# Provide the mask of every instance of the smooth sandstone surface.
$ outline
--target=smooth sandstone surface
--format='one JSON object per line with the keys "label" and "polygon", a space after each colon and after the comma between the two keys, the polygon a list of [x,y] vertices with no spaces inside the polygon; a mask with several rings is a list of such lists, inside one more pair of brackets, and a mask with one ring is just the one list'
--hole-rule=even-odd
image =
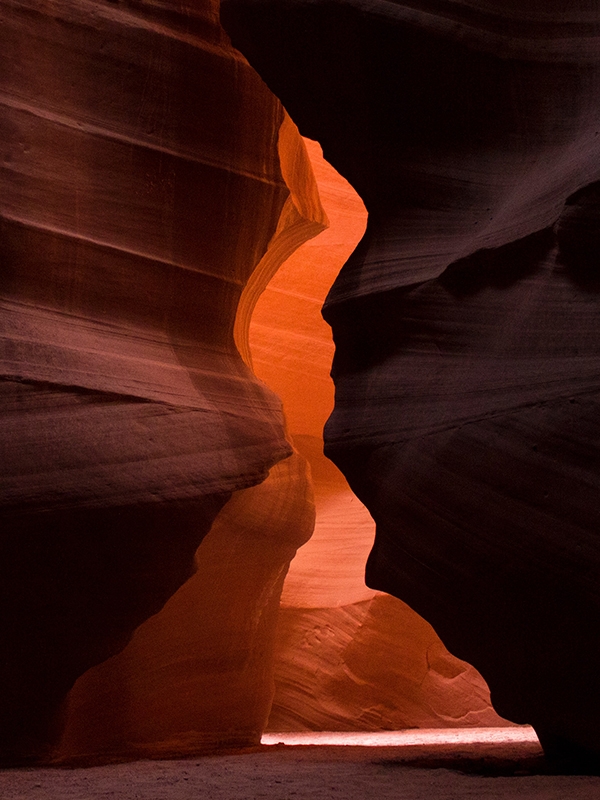
{"label": "smooth sandstone surface", "polygon": [[[0,541],[2,594],[0,624],[4,653],[0,669],[0,761],[7,764],[47,759],[61,732],[60,708],[68,691],[83,671],[121,651],[141,622],[156,613],[193,572],[195,551],[231,493],[264,481],[273,465],[290,455],[279,399],[254,377],[234,346],[235,316],[253,271],[272,271],[297,244],[324,226],[313,191],[302,204],[294,171],[302,159],[302,142],[276,99],[228,41],[218,22],[218,3],[138,2],[122,4],[66,0],[51,4],[8,0],[1,8],[0,99],[0,406]],[[283,569],[300,534],[286,532],[278,566],[265,567],[263,590],[274,591],[272,572]],[[247,327],[235,331],[241,351]],[[266,597],[259,613],[274,605]]]}
{"label": "smooth sandstone surface", "polygon": [[270,711],[273,692],[273,652],[280,593],[288,565],[297,547],[310,536],[314,522],[314,508],[304,460],[297,454],[273,467],[268,478],[260,485],[236,492],[221,512],[195,555],[195,573],[169,600],[161,611],[139,627],[124,651],[88,671],[77,682],[68,697],[65,728],[53,760],[63,763],[87,763],[114,758],[161,758],[188,755],[219,749],[246,747],[258,744]]}
{"label": "smooth sandstone surface", "polygon": [[310,476],[315,498],[316,519],[313,534],[294,557],[284,583],[275,648],[275,692],[267,729],[273,731],[312,730],[373,730],[441,726],[498,725],[504,723],[492,709],[486,684],[473,668],[449,654],[429,624],[399,600],[369,589],[364,582],[365,565],[375,532],[375,524],[363,504],[354,496],[342,474],[323,454],[322,428],[333,407],[333,385],[329,373],[334,348],[330,329],[321,316],[321,306],[334,279],[364,233],[367,217],[365,207],[350,185],[323,159],[319,144],[305,140],[329,227],[296,250],[275,274],[256,303],[249,329],[249,343],[254,371],[282,398],[287,427],[295,445],[310,465]]}
{"label": "smooth sandstone surface", "polygon": [[326,448],[377,522],[377,536],[367,569],[368,585],[398,595],[431,622],[450,649],[479,668],[489,684],[496,709],[508,718],[534,725],[549,756],[579,769],[600,768],[599,697],[594,688],[600,665],[598,575],[600,556],[598,533],[598,250],[597,223],[600,140],[600,19],[595,2],[411,2],[223,0],[222,19],[233,39],[284,104],[304,135],[320,140],[326,157],[359,191],[370,214],[366,235],[334,283],[324,311],[335,335],[336,408],[326,427]]}
{"label": "smooth sandstone surface", "polygon": [[[319,239],[310,239],[279,268],[250,312],[244,305],[273,266],[263,259],[242,297],[235,324],[239,337],[243,320],[249,320],[248,355],[256,372],[282,397],[288,432],[301,453],[276,465],[261,485],[236,493],[221,512],[195,555],[195,573],[156,615],[140,626],[124,651],[92,669],[79,679],[68,696],[63,734],[52,758],[60,763],[84,763],[128,757],[169,757],[258,744],[262,730],[343,729],[375,730],[414,726],[502,724],[491,708],[487,688],[474,669],[449,655],[429,625],[397,599],[380,595],[364,585],[364,567],[374,534],[374,523],[334,465],[323,456],[320,429],[332,407],[331,384],[328,374],[333,345],[329,328],[321,318],[320,307],[331,281],[363,232],[366,215],[360,199],[322,158],[317,143],[306,142],[330,227]],[[301,142],[290,126],[279,140],[283,171],[305,209],[320,207],[307,161],[297,152],[291,160],[282,149],[289,134],[295,148]],[[298,551],[285,578],[287,564],[312,533],[311,540]],[[301,394],[307,384],[315,389],[312,398]],[[282,608],[277,610],[283,582]]]}
{"label": "smooth sandstone surface", "polygon": [[[433,622],[451,647],[483,669],[502,713],[535,724],[550,755],[589,767],[596,749],[596,522],[591,498],[597,495],[595,405],[598,217],[596,9],[583,3],[574,10],[479,3],[261,3],[274,30],[291,13],[293,34],[284,48],[288,66],[275,80],[295,82],[305,93],[292,112],[361,192],[370,212],[368,232],[331,292],[327,313],[336,334],[337,408],[329,424],[330,448],[378,524],[367,589],[354,571],[372,543],[372,518],[320,451],[320,428],[331,408],[332,390],[321,370],[332,352],[324,323],[312,328],[324,288],[361,236],[334,226],[307,282],[293,258],[269,285],[282,261],[328,224],[296,126],[221,31],[217,3],[61,1],[50,6],[11,0],[3,5],[0,83],[0,319],[2,636],[0,760],[4,763],[171,756],[257,743],[276,691],[270,727],[380,727],[498,723],[482,679],[472,667],[448,654],[432,628],[400,601],[375,590],[401,595]],[[299,322],[282,363],[276,365],[271,321],[260,321],[262,297],[284,332],[289,314]],[[292,564],[277,631],[276,612],[288,561],[312,531],[314,510],[305,462],[288,439],[311,465],[317,515],[315,545]],[[331,54],[307,65],[294,42],[317,32]],[[365,220],[361,205],[337,187],[345,221]],[[251,373],[253,368],[289,403],[286,437],[279,399]],[[297,24],[308,8],[321,17],[317,28]],[[269,57],[281,55],[274,35]]]}
{"label": "smooth sandstone surface", "polygon": [[[306,460],[297,452],[275,465],[260,485],[234,493],[195,554],[195,573],[161,610],[137,629],[123,652],[86,672],[71,689],[64,712],[64,731],[51,759],[59,763],[89,763],[101,759],[144,757],[156,758],[257,745],[269,715],[273,696],[273,652],[280,595],[285,574],[297,548],[309,538],[314,526],[313,492]],[[250,367],[253,359],[248,341],[249,324],[259,294],[288,253],[327,224],[305,147],[294,124],[284,113],[277,141],[278,158],[289,194],[266,253],[255,268],[240,297],[233,329],[236,345]]]}

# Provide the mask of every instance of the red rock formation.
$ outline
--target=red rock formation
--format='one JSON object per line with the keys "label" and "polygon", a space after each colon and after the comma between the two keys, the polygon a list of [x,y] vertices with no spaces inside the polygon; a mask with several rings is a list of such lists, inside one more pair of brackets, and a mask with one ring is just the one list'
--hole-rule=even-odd
{"label": "red rock formation", "polygon": [[[273,645],[280,592],[288,566],[296,550],[313,533],[314,504],[305,460],[297,453],[275,466],[262,484],[236,493],[223,509],[195,556],[195,574],[169,601],[161,611],[138,628],[125,650],[81,676],[71,691],[65,713],[65,730],[54,758],[63,762],[121,757],[155,757],[202,752],[219,747],[238,747],[258,744],[269,713],[273,692]],[[287,254],[324,227],[325,219],[303,142],[291,120],[285,115],[278,135],[278,150],[282,174],[290,191],[267,251],[253,272],[240,297],[234,329],[237,346],[249,362],[248,325],[259,293]]]}
{"label": "red rock formation", "polygon": [[[281,107],[221,33],[216,2],[62,0],[49,6],[26,0],[6,0],[2,12],[0,223],[1,579],[0,629],[5,648],[0,675],[0,761],[8,763],[46,759],[66,720],[58,754],[62,759],[191,753],[210,746],[256,743],[270,707],[275,612],[287,563],[312,526],[312,508],[302,461],[289,456],[278,400],[251,374],[248,329],[257,298],[283,259],[326,224],[297,132]],[[270,40],[267,58],[287,64],[272,80],[370,205],[369,231],[332,292],[328,311],[337,335],[338,407],[330,424],[331,449],[378,520],[377,544],[368,567],[372,585],[400,594],[429,616],[451,645],[486,670],[502,710],[536,725],[550,753],[577,757],[597,751],[595,700],[587,703],[598,660],[593,637],[598,611],[591,569],[597,564],[590,496],[596,492],[594,406],[597,192],[595,185],[571,197],[552,235],[529,236],[554,221],[568,193],[597,178],[595,9],[579,5],[570,18],[553,18],[552,3],[527,11],[470,3],[403,4],[349,3],[291,3],[260,5],[277,35],[288,14],[317,14],[315,28],[293,25],[288,41]],[[311,683],[323,696],[310,712],[319,724],[372,727],[493,719],[476,672],[447,654],[432,630],[398,601],[341,583],[341,608],[298,612],[301,560],[288,590],[280,640],[334,629],[335,647],[320,650],[327,680]],[[312,377],[295,395],[290,421],[302,449],[312,453],[330,388]],[[369,530],[367,515],[335,479],[318,484],[317,501],[325,515],[354,514],[358,539]],[[330,348],[304,349],[306,336],[292,359],[309,366]],[[548,325],[548,309],[575,309],[565,328]],[[384,669],[393,647],[405,657]],[[208,539],[196,549],[232,492]]]}
{"label": "red rock formation", "polygon": [[499,726],[509,724],[494,712],[486,683],[473,667],[449,654],[432,627],[397,598],[377,592],[373,599],[337,607],[297,608],[283,606],[280,611],[275,666],[276,692],[267,730],[276,731],[303,730],[372,731],[424,728]]}
{"label": "red rock formation", "polygon": [[[323,321],[319,310],[330,283],[364,231],[366,211],[352,189],[318,155],[318,144],[307,142],[331,225],[319,239],[307,242],[285,262],[256,302],[259,289],[269,278],[282,251],[272,244],[242,295],[236,325],[240,350],[247,353],[257,371],[283,398],[289,432],[312,466],[310,483],[300,456],[281,462],[260,486],[237,493],[222,511],[196,554],[196,573],[158,613],[138,628],[123,652],[86,672],[69,693],[64,734],[55,757],[64,761],[191,754],[214,748],[257,744],[270,710],[275,676],[275,696],[269,724],[272,730],[315,728],[342,729],[497,723],[485,685],[473,669],[447,654],[431,627],[397,599],[378,596],[364,585],[364,564],[375,532],[372,520],[333,464],[322,456],[321,428],[333,404],[329,367],[333,348],[329,327]],[[297,134],[288,119],[280,140],[282,171],[292,189],[297,217],[287,241],[295,247],[295,236],[323,223],[320,202]],[[312,484],[316,489],[317,523],[314,539],[298,553],[286,580],[273,664],[274,630],[281,586],[289,560],[313,530]]]}
{"label": "red rock formation", "polygon": [[[231,492],[261,482],[272,465],[292,452],[284,436],[279,400],[256,380],[241,360],[233,343],[234,315],[245,284],[258,264],[272,269],[286,252],[323,223],[296,213],[280,169],[278,142],[284,115],[280,105],[226,39],[218,23],[216,3],[76,1],[49,4],[10,0],[3,5],[0,63],[1,152],[0,191],[1,456],[1,632],[4,650],[0,674],[0,760],[10,763],[44,758],[57,734],[58,710],[67,691],[82,672],[123,648],[137,625],[156,612],[191,574],[195,550]],[[293,142],[289,123],[284,138]]]}
{"label": "red rock formation", "polygon": [[504,724],[491,707],[487,685],[472,667],[449,655],[431,627],[400,600],[384,596],[364,586],[364,567],[375,533],[374,522],[335,466],[323,454],[322,427],[333,407],[333,385],[329,375],[333,346],[330,329],[319,312],[328,290],[342,266],[364,233],[367,215],[363,204],[347,182],[323,159],[318,143],[306,141],[323,205],[330,223],[328,229],[296,250],[273,277],[256,304],[250,326],[249,340],[255,372],[282,398],[288,429],[294,442],[310,464],[316,504],[316,525],[312,536],[294,558],[284,584],[275,653],[275,696],[267,729],[274,731],[297,730],[366,730],[463,725]]}
{"label": "red rock formation", "polygon": [[258,744],[271,708],[273,689],[273,643],[280,594],[287,567],[297,547],[310,536],[314,522],[314,509],[304,460],[296,455],[275,466],[266,480],[258,486],[237,492],[224,508],[196,553],[195,574],[173,595],[161,611],[139,627],[125,650],[90,670],[78,680],[68,698],[65,730],[55,757],[64,762],[113,758],[182,756],[224,747],[240,747]]}
{"label": "red rock formation", "polygon": [[597,631],[600,619],[597,588],[598,404],[597,181],[600,177],[600,16],[596,3],[464,1],[414,2],[223,0],[222,17],[234,40],[284,103],[304,134],[321,141],[326,158],[358,189],[370,213],[367,233],[335,283],[325,310],[335,335],[336,408],[327,428],[328,450],[377,521],[377,537],[367,570],[369,585],[396,594],[431,621],[451,649],[480,668],[490,685],[496,709],[513,720],[533,723],[548,754],[574,769],[598,769],[600,700],[593,688],[600,663]]}

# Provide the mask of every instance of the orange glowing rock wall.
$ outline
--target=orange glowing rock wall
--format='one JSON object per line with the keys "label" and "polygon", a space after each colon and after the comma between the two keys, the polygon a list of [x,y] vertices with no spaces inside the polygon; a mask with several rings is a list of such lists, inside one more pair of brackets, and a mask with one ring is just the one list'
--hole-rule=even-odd
{"label": "orange glowing rock wall", "polygon": [[[65,729],[54,757],[61,762],[116,756],[155,757],[196,753],[221,747],[240,747],[258,744],[268,718],[273,698],[273,650],[280,594],[288,566],[298,547],[310,537],[315,522],[312,489],[305,459],[296,452],[272,468],[267,478],[258,486],[236,492],[220,514],[195,555],[195,574],[168,602],[161,611],[139,627],[127,647],[119,654],[82,675],[69,695],[65,713]],[[238,349],[251,361],[247,329],[259,293],[289,253],[327,224],[304,145],[293,123],[284,115],[278,138],[278,150],[282,173],[290,192],[269,246],[241,295],[234,327]]]}
{"label": "orange glowing rock wall", "polygon": [[375,534],[374,522],[336,467],[323,454],[322,428],[333,407],[333,385],[329,373],[333,352],[331,330],[321,317],[321,306],[333,281],[364,233],[367,216],[365,206],[349,184],[323,159],[319,144],[305,140],[329,224],[328,229],[299,248],[281,267],[258,300],[250,326],[250,346],[255,373],[282,397],[288,430],[297,448],[309,461],[316,508],[316,526],[310,541],[300,548],[291,565],[283,589],[275,658],[275,695],[268,730],[368,730],[456,725],[505,724],[492,709],[486,684],[473,668],[448,654],[432,628],[401,601],[369,589],[364,582],[364,568]]}
{"label": "orange glowing rock wall", "polygon": [[[369,728],[493,720],[484,685],[474,671],[446,654],[431,629],[402,604],[366,588],[359,577],[373,533],[371,518],[321,451],[321,429],[334,401],[327,373],[333,347],[319,311],[326,290],[361,236],[366,213],[354,194],[318,157],[316,144],[309,143],[332,226],[322,239],[278,267],[304,242],[328,225],[301,138],[291,119],[219,28],[217,2],[73,0],[50,5],[7,0],[2,7],[0,226],[0,443],[0,574],[4,594],[0,617],[5,656],[0,667],[0,759],[3,763],[188,754],[209,748],[255,744],[266,724],[277,682],[271,726]],[[315,545],[296,561],[284,589],[281,627],[276,631],[279,597],[290,559],[314,528],[313,484],[317,511]],[[278,397],[252,374],[254,369],[286,402],[287,436]],[[323,640],[322,630],[331,633],[322,651],[293,644]]]}
{"label": "orange glowing rock wall", "polygon": [[280,594],[287,567],[297,547],[309,537],[314,523],[314,511],[304,460],[295,455],[275,466],[266,480],[258,486],[237,492],[224,508],[196,553],[195,574],[167,603],[162,610],[139,627],[124,651],[82,675],[69,695],[66,711],[66,727],[55,757],[63,761],[88,760],[99,757],[158,757],[191,754],[221,747],[240,747],[258,744],[270,711],[273,693],[273,648]]}
{"label": "orange glowing rock wall", "polygon": [[[234,320],[247,282],[255,270],[273,270],[295,245],[324,226],[314,193],[296,208],[303,190],[295,174],[303,152],[301,141],[277,101],[227,39],[218,23],[218,3],[77,1],[46,4],[8,0],[2,5],[0,67],[0,445],[0,578],[3,588],[0,628],[4,651],[0,666],[0,761],[11,764],[46,759],[59,738],[63,699],[80,674],[123,649],[136,628],[162,606],[192,574],[195,552],[230,493],[262,482],[272,466],[290,455],[278,398],[255,378],[234,347]],[[280,573],[309,526],[310,504],[294,514],[299,530],[289,526],[267,563],[256,567],[259,602],[248,588],[247,619],[272,618]],[[231,733],[256,739],[266,714],[268,690],[262,690],[254,711]],[[270,485],[296,480],[300,499],[307,493],[301,469],[290,464]],[[240,664],[265,642],[267,622],[256,622],[256,642],[248,632]],[[287,485],[281,515],[297,501]],[[246,329],[235,330],[242,349]],[[281,168],[293,174],[288,187]],[[128,716],[122,698],[114,704]]]}
{"label": "orange glowing rock wall", "polygon": [[600,491],[599,369],[600,10],[597,2],[566,3],[562,0],[337,0],[222,0],[221,19],[235,42],[282,101],[304,135],[320,140],[327,158],[357,189],[370,213],[367,233],[336,279],[323,310],[335,336],[335,409],[325,429],[326,449],[375,518],[378,532],[367,566],[368,584],[402,598],[431,621],[449,647],[479,668],[489,683],[496,708],[512,720],[533,724],[547,753],[563,769],[600,770],[600,695],[595,689],[600,663],[598,495]]}

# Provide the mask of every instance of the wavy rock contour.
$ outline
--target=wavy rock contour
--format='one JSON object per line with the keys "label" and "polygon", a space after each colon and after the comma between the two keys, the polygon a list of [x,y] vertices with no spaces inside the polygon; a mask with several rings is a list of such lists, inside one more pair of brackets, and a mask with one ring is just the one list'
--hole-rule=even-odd
{"label": "wavy rock contour", "polygon": [[479,668],[490,685],[495,708],[513,721],[533,723],[548,754],[570,770],[600,768],[600,699],[594,687],[600,665],[598,571],[600,565],[597,502],[599,488],[597,182],[600,177],[600,16],[595,3],[466,1],[414,2],[223,0],[222,18],[233,39],[284,104],[304,134],[321,142],[326,158],[358,189],[370,213],[367,233],[335,282],[324,310],[335,336],[336,407],[326,430],[327,449],[377,522],[377,536],[367,569],[368,584],[401,597],[431,622],[450,649]]}
{"label": "wavy rock contour", "polygon": [[296,454],[273,467],[268,478],[259,485],[236,492],[218,516],[195,555],[195,573],[169,600],[159,612],[139,626],[125,650],[82,674],[67,697],[65,728],[54,759],[62,763],[90,763],[121,758],[183,757],[214,750],[258,745],[269,714],[273,695],[273,651],[280,594],[287,567],[296,550],[313,532],[314,508],[304,460]]}
{"label": "wavy rock contour", "polygon": [[0,553],[2,596],[0,623],[4,652],[0,667],[0,761],[11,764],[46,759],[59,734],[61,704],[79,674],[123,649],[136,627],[159,609],[192,573],[196,549],[231,492],[260,483],[274,464],[290,455],[278,399],[253,377],[234,345],[234,318],[245,285],[256,267],[273,269],[287,251],[323,225],[317,213],[309,219],[297,213],[280,166],[280,139],[300,141],[280,105],[240,55],[233,50],[219,25],[217,3],[63,0],[51,4],[10,0],[2,5],[0,69],[0,426]]}
{"label": "wavy rock contour", "polygon": [[365,563],[375,535],[375,523],[336,467],[323,454],[322,428],[333,408],[333,383],[329,375],[334,348],[330,328],[321,317],[321,306],[335,277],[364,234],[367,213],[355,190],[323,159],[318,142],[305,141],[330,227],[295,251],[274,275],[257,302],[250,325],[249,341],[255,373],[282,398],[289,436],[308,461],[317,517],[313,534],[294,557],[284,583],[275,646],[274,674],[275,692],[267,730],[361,730],[505,724],[493,711],[486,684],[474,668],[448,654],[429,624],[398,599],[382,595],[364,585]]}
{"label": "wavy rock contour", "polygon": [[[123,651],[89,670],[77,680],[66,701],[64,731],[52,758],[59,763],[88,763],[126,757],[170,757],[196,754],[219,749],[257,746],[265,726],[273,698],[273,653],[281,589],[291,558],[314,531],[314,507],[311,482],[306,460],[296,452],[273,467],[262,484],[233,493],[195,554],[193,575],[169,600],[163,608],[137,629]],[[285,114],[278,135],[279,162],[289,194],[269,246],[244,288],[239,301],[234,326],[235,343],[249,365],[252,360],[248,339],[250,320],[259,295],[284,258],[301,243],[323,229],[326,220],[304,144],[291,120]]]}

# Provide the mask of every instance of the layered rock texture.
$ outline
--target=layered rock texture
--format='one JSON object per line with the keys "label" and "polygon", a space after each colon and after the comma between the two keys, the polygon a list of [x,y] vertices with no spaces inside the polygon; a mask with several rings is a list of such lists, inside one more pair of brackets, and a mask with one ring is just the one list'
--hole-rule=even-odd
{"label": "layered rock texture", "polygon": [[369,211],[368,231],[331,289],[325,311],[335,336],[336,407],[326,430],[327,449],[378,524],[367,571],[369,585],[400,597],[429,620],[452,651],[476,665],[488,681],[497,710],[512,720],[533,723],[548,754],[572,769],[598,769],[600,758],[600,695],[594,689],[600,664],[599,630],[598,457],[598,182],[600,173],[600,16],[596,2],[413,1],[223,0],[222,18],[234,41],[281,99],[303,133],[320,141],[327,159],[357,188]]}
{"label": "layered rock texture", "polygon": [[[319,312],[328,287],[363,232],[367,213],[355,193],[320,156],[317,143],[307,141],[330,226],[320,239],[309,240],[283,264],[254,305],[260,287],[268,280],[274,262],[266,259],[257,267],[242,296],[234,330],[255,371],[283,398],[288,432],[300,453],[277,464],[261,485],[234,493],[195,554],[195,573],[156,614],[138,628],[125,650],[84,673],[70,692],[64,713],[64,731],[54,757],[62,763],[82,763],[126,757],[163,757],[257,744],[262,730],[365,729],[450,725],[497,724],[486,685],[473,668],[449,655],[431,627],[397,599],[381,595],[364,586],[364,566],[374,536],[374,522],[334,465],[323,456],[321,428],[333,404],[329,367],[333,348],[330,331]],[[302,144],[288,120],[279,136],[282,166],[296,204],[295,234],[323,218]],[[296,555],[279,596],[289,560],[315,529],[311,541]],[[241,336],[249,320],[248,343]]]}
{"label": "layered rock texture", "polygon": [[[293,451],[285,437],[279,400],[254,377],[234,346],[234,318],[253,303],[241,294],[252,273],[271,274],[292,249],[325,225],[312,182],[298,184],[303,145],[281,106],[222,33],[215,2],[34,2],[9,0],[2,5],[0,69],[0,298],[0,425],[0,568],[1,574],[0,759],[7,764],[44,759],[58,741],[62,700],[79,674],[123,649],[136,627],[159,610],[193,572],[195,551],[231,492],[263,482],[271,467]],[[270,480],[289,505],[302,504],[297,523],[251,570],[257,587],[240,588],[237,606],[248,605],[234,625],[249,627],[234,648],[221,641],[223,662],[252,664],[256,650],[267,649],[278,588],[295,546],[306,538],[306,481],[299,466],[291,463]],[[230,735],[257,741],[269,706],[261,687],[255,705]],[[260,527],[254,505],[268,502],[241,500],[240,529],[232,532],[227,546],[234,548],[244,529]],[[138,684],[148,706],[158,679],[144,674]],[[123,701],[129,692],[116,681],[111,701]],[[235,333],[242,351],[248,327],[241,322]],[[140,727],[136,740],[143,744],[154,736]],[[261,685],[262,664],[247,679]],[[215,605],[219,589],[202,586]]]}
{"label": "layered rock texture", "polygon": [[329,225],[326,231],[302,245],[280,268],[258,300],[250,323],[249,342],[255,372],[282,398],[289,432],[297,448],[309,462],[316,509],[314,534],[294,558],[284,584],[275,649],[275,692],[268,730],[362,730],[504,724],[491,707],[487,685],[473,668],[449,654],[429,624],[402,602],[365,587],[364,568],[376,531],[372,517],[352,492],[340,471],[323,454],[322,427],[333,407],[333,385],[329,376],[333,347],[330,329],[319,312],[330,285],[364,233],[367,210],[347,182],[323,159],[319,145],[307,139],[306,143]]}
{"label": "layered rock texture", "polygon": [[[226,0],[223,17],[241,46],[299,122],[362,195],[370,214],[365,236],[365,208],[309,142],[327,215],[296,125],[220,28],[217,0],[61,0],[51,4],[6,0],[0,12],[0,578],[1,582],[0,763],[177,755],[256,744],[263,729],[373,729],[423,725],[498,724],[485,683],[475,669],[447,652],[432,627],[403,602],[425,615],[452,650],[483,670],[501,714],[535,725],[549,754],[578,767],[596,767],[598,703],[597,489],[599,108],[598,13],[595,4],[452,2]],[[336,408],[328,424],[328,448],[366,508],[321,451],[321,428],[334,402],[327,372],[333,345],[318,312],[325,290],[350,255],[326,302],[335,337]],[[329,223],[327,237],[287,258]],[[315,529],[314,542],[295,560],[284,585],[290,560]],[[373,537],[378,524],[365,587],[360,577]]]}
{"label": "layered rock texture", "polygon": [[[162,757],[259,744],[273,699],[273,648],[279,600],[287,568],[296,551],[312,534],[315,516],[311,482],[305,459],[296,452],[273,467],[261,485],[236,492],[217,518],[195,556],[195,573],[156,615],[140,626],[123,652],[93,668],[79,679],[70,693],[64,714],[64,731],[53,758],[65,762],[126,757]],[[326,221],[306,150],[294,124],[284,114],[277,140],[278,157],[288,195],[269,246],[248,280],[239,299],[233,330],[236,345],[250,364],[248,333],[252,312],[260,294],[285,257],[308,238],[323,230]]]}
{"label": "layered rock texture", "polygon": [[173,595],[161,611],[139,627],[124,651],[83,674],[69,694],[64,732],[54,757],[63,762],[84,762],[126,757],[162,757],[187,755],[219,748],[234,748],[258,744],[270,712],[273,695],[273,647],[280,594],[287,567],[296,550],[310,536],[314,523],[314,508],[304,460],[298,454],[277,464],[263,484],[234,493],[195,554],[195,574]]}

